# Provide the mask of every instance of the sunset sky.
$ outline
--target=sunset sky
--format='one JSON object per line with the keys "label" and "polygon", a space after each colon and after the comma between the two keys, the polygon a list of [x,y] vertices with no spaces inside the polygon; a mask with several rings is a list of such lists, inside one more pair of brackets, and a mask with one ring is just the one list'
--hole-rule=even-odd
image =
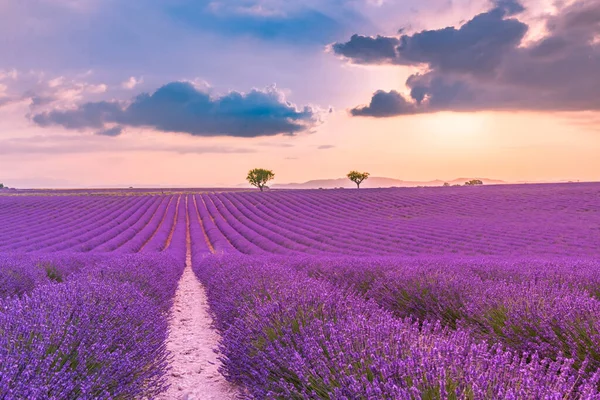
{"label": "sunset sky", "polygon": [[275,170],[277,184],[343,176],[351,169],[368,171],[373,175],[409,180],[449,180],[460,177],[482,177],[512,181],[600,180],[600,1],[528,0],[321,0],[289,1],[277,0],[0,0],[0,179],[5,185],[22,187],[179,186],[233,186],[244,182],[246,171],[257,166]]}

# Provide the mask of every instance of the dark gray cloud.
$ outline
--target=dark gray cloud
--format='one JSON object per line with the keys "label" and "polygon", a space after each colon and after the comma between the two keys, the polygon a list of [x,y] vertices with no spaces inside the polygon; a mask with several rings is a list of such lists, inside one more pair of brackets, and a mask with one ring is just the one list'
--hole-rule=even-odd
{"label": "dark gray cloud", "polygon": [[362,64],[377,64],[394,63],[398,58],[397,47],[401,41],[397,38],[380,36],[372,37],[353,34],[349,42],[343,43],[335,43],[332,48],[336,54],[341,55],[351,60],[352,62]]}
{"label": "dark gray cloud", "polygon": [[504,19],[506,12],[501,8],[496,8],[488,12],[479,14],[459,28],[449,27],[438,30],[422,31],[411,36],[403,35],[400,39],[400,44],[397,48],[398,54],[398,63],[407,65],[426,64],[431,68],[444,72],[451,72],[481,74],[487,74],[494,70],[501,62],[505,53],[519,44],[527,31],[528,26],[514,19]]}
{"label": "dark gray cloud", "polygon": [[[399,40],[394,59],[388,53],[377,52],[371,42],[353,36],[348,44],[334,45],[335,52],[355,62],[372,64],[389,63],[401,65],[426,65],[428,72],[411,75],[406,82],[406,91],[374,92],[369,105],[351,109],[351,115],[380,117],[441,111],[514,110],[541,110],[564,111],[600,110],[600,0],[580,1],[562,8],[559,13],[546,19],[547,35],[538,41],[523,45],[522,39],[529,27],[512,16],[523,11],[523,7],[511,0],[497,0],[493,9],[476,16],[458,28],[450,27],[391,38],[378,37],[379,42]],[[360,51],[358,43],[364,47]]]}
{"label": "dark gray cloud", "polygon": [[374,38],[357,35],[353,35],[347,43],[337,43],[333,45],[334,52],[356,63],[367,64],[383,64],[414,65],[425,64],[442,71],[480,73],[488,73],[498,66],[504,53],[519,44],[527,31],[527,25],[515,19],[505,17],[516,10],[514,3],[509,1],[500,1],[496,7],[489,11],[478,15],[457,29],[453,27],[435,30],[426,30],[410,35],[403,35],[398,38],[378,36]]}
{"label": "dark gray cloud", "polygon": [[118,136],[122,133],[123,129],[123,127],[119,126],[115,126],[115,127],[104,129],[96,132],[97,135],[113,137]]}
{"label": "dark gray cloud", "polygon": [[374,93],[369,106],[358,107],[351,110],[351,114],[355,116],[362,116],[385,117],[401,114],[409,114],[414,112],[414,106],[409,102],[397,91],[386,92],[381,90]]}
{"label": "dark gray cloud", "polygon": [[333,145],[319,145],[317,149],[321,150],[325,150],[334,148],[337,146]]}
{"label": "dark gray cloud", "polygon": [[[245,94],[233,91],[220,97],[212,97],[208,94],[195,88],[192,84],[185,82],[173,82],[163,86],[151,94],[144,93],[136,97],[131,103],[101,101],[84,103],[72,110],[55,110],[34,115],[32,119],[36,124],[43,127],[55,125],[78,130],[93,129],[102,135],[115,136],[121,133],[122,126],[147,127],[166,132],[179,132],[197,136],[219,136],[252,137],[286,134],[292,135],[310,129],[318,123],[318,113],[309,107],[299,109],[285,100],[280,92],[273,87],[263,91],[254,89]],[[118,126],[108,128],[112,123]]]}
{"label": "dark gray cloud", "polygon": [[510,16],[518,14],[525,11],[525,7],[519,2],[515,0],[494,0],[492,3],[498,8],[503,10]]}
{"label": "dark gray cloud", "polygon": [[100,101],[102,102],[91,102],[82,104],[76,109],[64,111],[60,110],[56,110],[39,114],[33,116],[33,121],[38,125],[44,127],[55,125],[60,125],[67,129],[83,129],[87,128],[104,129],[105,124],[119,121],[124,118],[124,111],[120,104],[115,102]]}

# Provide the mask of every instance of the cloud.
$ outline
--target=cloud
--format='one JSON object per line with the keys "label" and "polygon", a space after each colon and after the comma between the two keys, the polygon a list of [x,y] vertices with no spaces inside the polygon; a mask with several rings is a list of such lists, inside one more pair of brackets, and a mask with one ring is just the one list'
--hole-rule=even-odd
{"label": "cloud", "polygon": [[415,107],[401,95],[399,92],[395,91],[386,92],[379,89],[373,96],[369,105],[352,109],[351,114],[355,116],[387,117],[402,114],[410,114]]}
{"label": "cloud", "polygon": [[70,107],[84,98],[89,99],[99,98],[108,91],[108,86],[104,83],[85,81],[81,78],[90,79],[90,73],[68,78],[64,76],[50,76],[46,73],[34,70],[22,71],[14,69],[7,72],[0,71],[0,106],[19,103],[28,104],[31,110],[38,110],[50,105],[57,107]]}
{"label": "cloud", "polygon": [[287,43],[300,44],[327,43],[339,35],[347,32],[347,26],[351,23],[355,24],[363,19],[353,8],[343,2],[337,0],[296,2],[274,1],[245,1],[235,0],[211,1],[208,5],[201,1],[188,1],[184,0],[166,8],[167,14],[176,21],[198,30],[215,32],[225,36],[250,36],[269,41],[282,41]]}
{"label": "cloud", "polygon": [[118,136],[122,133],[123,129],[124,128],[120,126],[116,126],[114,127],[105,129],[95,132],[96,135],[107,136],[111,137]]}
{"label": "cloud", "polygon": [[67,129],[73,129],[80,130],[88,128],[101,129],[105,129],[105,124],[118,121],[123,118],[124,111],[119,103],[115,102],[110,102],[102,101],[100,102],[93,102],[85,103],[75,109],[64,111],[57,110],[38,114],[33,117],[33,121],[38,125],[42,127],[46,127],[54,125],[62,126]]}
{"label": "cloud", "polygon": [[249,148],[213,145],[209,146],[200,146],[191,144],[181,145],[166,143],[151,143],[121,142],[117,143],[113,140],[101,136],[90,135],[86,136],[38,136],[0,140],[0,155],[33,155],[38,154],[49,155],[72,154],[104,152],[108,153],[129,152],[171,152],[181,154],[244,154],[252,153],[256,151]]}
{"label": "cloud", "polygon": [[142,83],[143,83],[143,78],[137,78],[132,76],[126,81],[121,84],[121,87],[125,89],[132,89],[134,88],[138,85]]}
{"label": "cloud", "polygon": [[295,147],[295,144],[286,142],[280,143],[276,143],[265,142],[261,143],[257,143],[256,146],[264,147],[268,147],[287,148],[291,148]]}
{"label": "cloud", "polygon": [[159,131],[186,133],[195,136],[223,136],[246,137],[272,136],[279,134],[293,135],[303,131],[308,131],[319,123],[319,112],[307,106],[300,109],[286,100],[283,94],[274,87],[263,90],[254,89],[247,93],[233,92],[217,97],[212,97],[207,93],[199,90],[189,82],[171,82],[161,87],[152,94],[142,93],[128,103],[117,101],[86,102],[70,110],[55,110],[37,114],[32,117],[33,122],[42,127],[57,125],[69,129],[81,130],[92,129],[97,130],[100,134],[108,132],[114,134],[118,130],[107,130],[106,124],[116,124],[120,126],[149,127]]}
{"label": "cloud", "polygon": [[[600,110],[600,0],[577,2],[562,6],[555,15],[545,17],[546,34],[539,40],[525,43],[522,40],[529,27],[515,18],[524,8],[518,3],[508,0],[496,0],[494,8],[474,17],[458,28],[450,27],[404,35],[397,38],[352,36],[349,42],[332,46],[335,52],[352,62],[372,65],[389,64],[426,67],[425,71],[411,75],[407,80],[405,90],[379,91],[374,93],[368,105],[356,107],[350,111],[352,115],[378,117],[442,111],[512,110],[536,110],[569,111]],[[396,43],[393,54],[381,43]]]}
{"label": "cloud", "polygon": [[510,2],[502,0],[498,6],[487,12],[479,14],[457,29],[452,27],[435,30],[427,30],[409,35],[403,35],[398,38],[379,36],[374,38],[357,35],[353,35],[348,43],[337,43],[333,45],[334,52],[356,63],[367,64],[385,64],[412,65],[426,64],[430,67],[440,71],[449,72],[489,73],[499,65],[505,53],[519,44],[527,31],[527,25],[515,19],[506,19],[508,12],[506,7],[513,11],[515,6],[509,6]]}
{"label": "cloud", "polygon": [[319,150],[324,150],[331,149],[337,147],[334,145],[321,145],[316,148]]}
{"label": "cloud", "polygon": [[525,7],[519,2],[515,0],[494,0],[493,2],[497,8],[504,10],[508,14],[506,15],[512,16],[521,13],[525,11]]}
{"label": "cloud", "polygon": [[354,34],[348,42],[344,43],[335,43],[332,47],[335,53],[344,57],[357,64],[374,64],[395,63],[398,57],[397,47],[400,43],[400,39],[393,37],[387,37],[381,36],[371,37]]}
{"label": "cloud", "polygon": [[13,68],[14,69],[6,70],[0,70],[0,80],[9,79],[15,80],[18,76],[18,74],[17,70]]}

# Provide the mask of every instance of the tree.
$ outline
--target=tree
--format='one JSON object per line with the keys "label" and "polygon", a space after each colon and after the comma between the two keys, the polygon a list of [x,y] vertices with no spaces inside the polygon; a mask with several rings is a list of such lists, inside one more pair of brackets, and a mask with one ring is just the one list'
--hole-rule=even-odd
{"label": "tree", "polygon": [[352,171],[347,174],[348,178],[352,181],[357,184],[357,188],[359,189],[362,182],[368,178],[370,174],[367,172],[363,172],[363,173],[356,171]]}
{"label": "tree", "polygon": [[447,182],[444,182],[443,185],[444,187],[448,187],[451,185]]}
{"label": "tree", "polygon": [[465,182],[466,187],[467,186],[470,186],[483,185],[483,182],[481,180],[477,179],[475,179]]}
{"label": "tree", "polygon": [[4,187],[4,186],[1,182],[0,184],[0,189],[3,189]]}
{"label": "tree", "polygon": [[260,189],[262,192],[265,186],[267,188],[266,183],[274,178],[275,174],[270,170],[263,169],[259,168],[256,168],[249,171],[246,179],[247,179],[250,184]]}

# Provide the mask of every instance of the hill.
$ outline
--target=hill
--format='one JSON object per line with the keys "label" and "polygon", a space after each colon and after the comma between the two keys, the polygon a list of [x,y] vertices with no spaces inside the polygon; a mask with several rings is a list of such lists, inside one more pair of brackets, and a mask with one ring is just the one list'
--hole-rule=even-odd
{"label": "hill", "polygon": [[[506,184],[507,182],[501,180],[497,180],[484,178],[459,178],[449,181],[438,180],[426,181],[406,181],[393,178],[381,177],[371,177],[361,184],[361,188],[374,188],[397,187],[435,186],[440,186],[447,182],[452,185],[459,184],[463,184],[472,179],[478,179],[482,180],[484,184]],[[328,189],[341,187],[346,188],[356,188],[355,184],[346,178],[338,178],[336,179],[326,179],[312,180],[302,183],[274,184],[270,188],[277,189],[317,189],[319,188]]]}

